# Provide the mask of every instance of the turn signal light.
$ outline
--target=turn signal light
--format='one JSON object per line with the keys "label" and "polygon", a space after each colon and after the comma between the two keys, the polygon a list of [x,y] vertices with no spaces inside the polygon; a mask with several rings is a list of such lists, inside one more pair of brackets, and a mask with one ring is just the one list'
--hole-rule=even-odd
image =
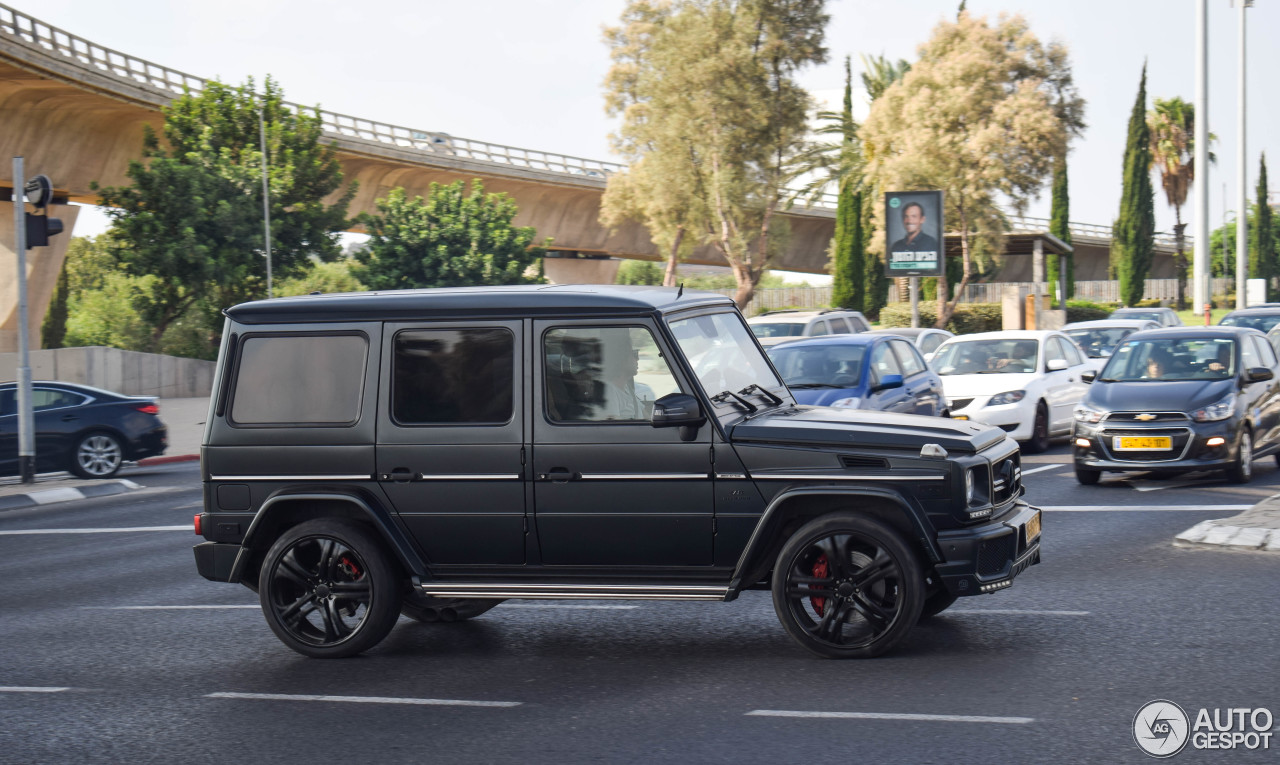
{"label": "turn signal light", "polygon": [[202,515],[197,513],[194,517],[194,533],[197,535],[202,535]]}
{"label": "turn signal light", "polygon": [[1076,446],[1082,448],[1088,448],[1092,445],[1088,438],[1078,438],[1074,440]]}
{"label": "turn signal light", "polygon": [[160,411],[158,405],[152,403],[136,407],[137,411],[145,414],[158,415],[159,411]]}
{"label": "turn signal light", "polygon": [[1221,446],[1225,444],[1225,437],[1211,437],[1206,441],[1206,445],[1210,447],[1214,447]]}

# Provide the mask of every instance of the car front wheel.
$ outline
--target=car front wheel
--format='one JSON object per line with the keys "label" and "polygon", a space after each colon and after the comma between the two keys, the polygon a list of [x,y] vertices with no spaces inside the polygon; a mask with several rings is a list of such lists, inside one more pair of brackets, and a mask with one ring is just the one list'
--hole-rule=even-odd
{"label": "car front wheel", "polygon": [[71,472],[84,479],[98,479],[109,478],[117,473],[123,463],[123,448],[119,440],[113,435],[101,431],[84,435],[76,444],[72,452],[70,466]]}
{"label": "car front wheel", "polygon": [[1241,433],[1237,450],[1238,456],[1236,462],[1226,471],[1228,477],[1232,482],[1241,484],[1248,483],[1252,477],[1253,445],[1251,433],[1248,427],[1243,427]]}
{"label": "car front wheel", "polygon": [[899,533],[877,520],[843,512],[812,520],[794,533],[780,551],[772,580],[772,600],[782,626],[800,644],[817,655],[829,658],[869,658],[882,654],[900,643],[920,617],[926,594],[922,567]]}

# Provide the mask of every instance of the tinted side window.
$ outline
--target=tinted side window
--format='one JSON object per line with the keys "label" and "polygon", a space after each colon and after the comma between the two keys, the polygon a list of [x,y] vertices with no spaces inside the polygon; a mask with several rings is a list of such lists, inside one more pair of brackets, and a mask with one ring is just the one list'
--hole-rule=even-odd
{"label": "tinted side window", "polygon": [[1258,354],[1263,366],[1271,367],[1275,367],[1277,363],[1277,358],[1270,344],[1264,338],[1253,337],[1252,340],[1256,344]]}
{"label": "tinted side window", "polygon": [[912,346],[904,341],[894,340],[891,343],[897,355],[903,370],[903,374],[908,377],[919,373],[925,371],[925,365],[923,361]]}
{"label": "tinted side window", "polygon": [[467,329],[411,330],[396,333],[393,354],[392,419],[399,424],[422,425],[457,424],[502,424],[510,420],[514,409],[514,335],[505,328],[465,328]]}
{"label": "tinted side window", "polygon": [[606,422],[647,421],[651,416],[654,401],[664,395],[679,391],[679,386],[648,329],[633,327],[580,327],[549,330],[544,337],[544,355],[547,412],[551,420],[559,422]]}
{"label": "tinted side window", "polygon": [[16,390],[11,389],[0,390],[0,416],[15,415],[17,411],[16,400]]}
{"label": "tinted side window", "polygon": [[851,333],[849,326],[845,319],[840,317],[833,317],[828,320],[832,328],[833,333],[838,334],[847,334]]}
{"label": "tinted side window", "polygon": [[32,388],[32,405],[33,411],[37,411],[74,406],[81,404],[88,399],[78,394],[60,390],[41,388]]}
{"label": "tinted side window", "polygon": [[235,425],[330,426],[352,425],[359,419],[367,355],[368,342],[363,334],[350,333],[327,335],[293,335],[247,336],[242,341],[229,419]]}
{"label": "tinted side window", "polygon": [[845,318],[853,328],[854,332],[867,332],[870,328],[866,322],[855,316],[850,316]]}
{"label": "tinted side window", "polygon": [[946,339],[946,335],[936,334],[929,334],[921,341],[920,350],[924,353],[931,353]]}
{"label": "tinted side window", "polygon": [[1241,366],[1246,370],[1262,365],[1256,349],[1250,338],[1245,338],[1245,342],[1240,343],[1241,353]]}

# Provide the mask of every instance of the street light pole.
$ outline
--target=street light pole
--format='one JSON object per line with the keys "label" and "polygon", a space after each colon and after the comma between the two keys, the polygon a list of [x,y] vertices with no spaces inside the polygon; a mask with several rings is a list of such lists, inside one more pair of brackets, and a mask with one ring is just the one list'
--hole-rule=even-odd
{"label": "street light pole", "polygon": [[29,363],[28,320],[26,265],[26,231],[24,157],[13,157],[13,189],[12,196],[14,209],[18,296],[19,327],[18,334],[19,362],[17,372],[17,390],[19,443],[18,448],[20,478],[23,484],[35,483],[35,457],[31,387],[31,371]]}
{"label": "street light pole", "polygon": [[272,279],[271,230],[270,224],[267,150],[265,136],[265,103],[259,108],[260,126],[260,141],[262,160],[263,205],[264,223],[264,249],[266,260],[268,299],[273,296]]}
{"label": "street light pole", "polygon": [[1246,99],[1246,9],[1252,5],[1252,0],[1239,0],[1238,31],[1238,124],[1237,164],[1238,184],[1238,206],[1236,240],[1236,250],[1237,266],[1236,285],[1237,295],[1236,305],[1238,309],[1246,307],[1246,279],[1248,275],[1248,262],[1247,232],[1248,228],[1247,209]]}
{"label": "street light pole", "polygon": [[1211,301],[1209,270],[1209,200],[1208,121],[1209,117],[1208,98],[1208,68],[1207,59],[1208,35],[1207,0],[1196,0],[1196,37],[1195,46],[1196,66],[1195,85],[1194,164],[1197,177],[1192,189],[1194,197],[1193,214],[1195,244],[1194,251],[1194,276],[1193,297],[1196,311],[1201,310]]}

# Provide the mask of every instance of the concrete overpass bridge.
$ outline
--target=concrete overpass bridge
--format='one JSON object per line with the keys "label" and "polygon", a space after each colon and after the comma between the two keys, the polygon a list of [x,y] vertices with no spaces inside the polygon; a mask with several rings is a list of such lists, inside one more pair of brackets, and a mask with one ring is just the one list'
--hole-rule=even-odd
{"label": "concrete overpass bridge", "polygon": [[[89,183],[125,185],[128,162],[140,156],[143,125],[162,126],[161,107],[186,90],[201,91],[207,80],[116,51],[47,24],[0,3],[0,164],[0,274],[14,273],[11,156],[24,156],[29,174],[44,173],[55,181],[55,216],[63,218],[68,232],[28,260],[33,347],[38,347],[39,318],[44,315],[73,230],[76,209],[67,202],[98,203]],[[295,109],[318,114],[327,140],[334,142],[346,179],[360,182],[350,213],[374,212],[374,202],[394,187],[404,187],[410,195],[426,195],[431,184],[482,178],[488,190],[508,193],[520,207],[516,224],[535,227],[540,237],[552,237],[556,253],[572,259],[552,262],[577,281],[597,281],[590,268],[604,257],[661,259],[644,226],[634,222],[611,231],[598,223],[599,206],[608,175],[624,167],[618,164],[489,143],[291,104]],[[792,230],[789,248],[772,265],[783,270],[824,273],[834,224],[834,199],[829,197],[810,206],[797,206],[785,213]],[[0,278],[0,351],[16,348],[16,283]],[[1008,266],[1022,272],[1017,252],[1031,252],[1026,243],[1047,232],[1047,221],[1015,218]],[[1090,259],[1088,242],[1077,240],[1077,275],[1085,262],[1106,262],[1109,229]],[[689,263],[725,265],[710,245],[694,251]]]}

